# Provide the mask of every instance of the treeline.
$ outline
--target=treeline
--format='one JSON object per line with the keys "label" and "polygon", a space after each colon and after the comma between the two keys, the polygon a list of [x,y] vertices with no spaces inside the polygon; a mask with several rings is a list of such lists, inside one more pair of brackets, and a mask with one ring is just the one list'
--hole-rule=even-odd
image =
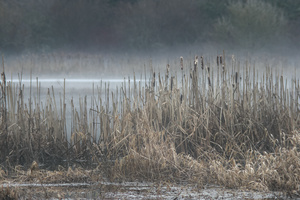
{"label": "treeline", "polygon": [[0,50],[8,52],[21,52],[25,50],[44,51],[63,48],[92,49],[123,49],[151,49],[169,47],[184,44],[223,44],[229,47],[234,46],[246,48],[259,48],[281,43],[299,45],[300,25],[300,1],[289,0],[181,0],[0,0]]}

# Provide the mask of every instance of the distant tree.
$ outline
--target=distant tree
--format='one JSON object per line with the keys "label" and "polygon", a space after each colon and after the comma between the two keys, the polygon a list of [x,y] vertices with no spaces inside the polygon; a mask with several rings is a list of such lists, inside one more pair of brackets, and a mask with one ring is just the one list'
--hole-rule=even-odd
{"label": "distant tree", "polygon": [[287,18],[292,21],[297,20],[300,18],[300,1],[296,0],[264,0],[267,2],[283,10]]}
{"label": "distant tree", "polygon": [[30,0],[25,1],[15,0],[0,0],[0,48],[3,50],[12,52],[16,51],[20,51],[29,48],[38,48],[49,43],[48,39],[50,35],[51,30],[48,13],[49,7],[49,2]]}
{"label": "distant tree", "polygon": [[212,25],[214,21],[220,14],[225,12],[225,1],[193,0],[162,0],[140,0],[135,3],[119,2],[116,7],[115,14],[116,19],[115,28],[119,38],[122,38],[126,45],[133,47],[144,48],[155,48],[163,46],[170,46],[180,44],[193,44],[199,42],[204,41],[211,30]]}
{"label": "distant tree", "polygon": [[96,42],[94,40],[106,30],[109,25],[110,21],[107,15],[108,9],[108,0],[71,0],[73,1],[65,0],[55,0],[52,6],[53,29],[57,31],[55,37],[62,43],[73,45],[85,46],[89,44],[93,44]]}
{"label": "distant tree", "polygon": [[219,39],[225,40],[226,37],[230,41],[223,41],[239,45],[247,48],[255,48],[272,43],[279,37],[282,37],[284,34],[284,28],[286,25],[287,21],[283,14],[282,10],[271,4],[264,1],[258,0],[249,0],[245,1],[233,1],[228,4],[227,9],[228,15],[221,17],[215,25],[216,34]]}
{"label": "distant tree", "polygon": [[25,29],[24,31],[24,26],[22,23],[21,7],[18,5],[17,1],[13,0],[11,1],[7,1],[1,0],[0,3],[0,47],[3,51],[3,49],[15,50],[18,46],[22,46],[23,45],[24,35]]}
{"label": "distant tree", "polygon": [[25,0],[0,0],[0,50],[12,52],[16,51],[33,50],[37,51],[61,48],[95,48],[112,49],[120,47],[138,49],[152,49],[181,44],[222,43],[237,45],[247,48],[258,47],[269,44],[287,35],[291,43],[300,44],[300,1],[292,0],[185,0]]}
{"label": "distant tree", "polygon": [[287,34],[291,40],[290,43],[296,45],[294,46],[299,46],[300,44],[300,1],[298,0],[283,0],[285,1],[279,0],[266,0],[274,5],[275,5],[283,10],[288,20],[287,25],[288,23],[288,26],[286,30]]}

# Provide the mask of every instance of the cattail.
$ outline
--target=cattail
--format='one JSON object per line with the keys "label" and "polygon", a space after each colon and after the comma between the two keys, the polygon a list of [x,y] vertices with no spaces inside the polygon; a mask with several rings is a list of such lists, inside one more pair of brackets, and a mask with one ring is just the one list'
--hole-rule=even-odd
{"label": "cattail", "polygon": [[180,60],[181,70],[183,70],[183,57],[181,55]]}
{"label": "cattail", "polygon": [[208,82],[209,86],[211,86],[210,73],[210,67],[207,67],[208,77]]}
{"label": "cattail", "polygon": [[219,56],[217,56],[217,66],[219,66]]}
{"label": "cattail", "polygon": [[220,55],[220,65],[222,65],[222,69],[224,73],[225,70],[225,65],[223,63],[222,55]]}
{"label": "cattail", "polygon": [[201,56],[201,69],[203,70],[204,69],[203,56]]}
{"label": "cattail", "polygon": [[194,65],[194,70],[196,71],[198,63],[198,56],[195,56]]}
{"label": "cattail", "polygon": [[153,81],[152,82],[154,88],[155,86],[155,72],[153,72]]}
{"label": "cattail", "polygon": [[166,80],[169,76],[169,70],[170,66],[171,65],[167,64],[166,69]]}
{"label": "cattail", "polygon": [[35,171],[39,169],[38,165],[39,164],[35,161],[34,160],[30,168],[32,174],[33,171]]}

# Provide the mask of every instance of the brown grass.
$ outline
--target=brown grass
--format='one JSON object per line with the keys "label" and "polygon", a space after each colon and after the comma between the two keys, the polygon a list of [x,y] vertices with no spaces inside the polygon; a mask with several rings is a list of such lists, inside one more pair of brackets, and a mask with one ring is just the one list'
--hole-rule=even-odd
{"label": "brown grass", "polygon": [[[42,103],[31,97],[26,103],[23,96],[23,86],[7,83],[3,71],[1,86],[1,107],[0,162],[7,173],[21,163],[28,170],[33,161],[37,162],[31,169],[31,173],[25,177],[35,178],[34,171],[40,171],[37,164],[46,169],[54,169],[61,164],[67,170],[55,172],[49,177],[38,176],[44,182],[51,182],[51,177],[66,177],[60,181],[68,182],[78,180],[72,175],[75,171],[68,167],[74,164],[86,168],[100,167],[107,177],[120,180],[129,179],[187,181],[197,183],[200,187],[210,182],[232,188],[243,187],[255,190],[278,190],[299,193],[300,178],[298,174],[300,169],[299,151],[300,143],[300,113],[299,102],[300,94],[299,79],[295,78],[288,80],[268,67],[262,72],[247,63],[242,68],[233,56],[231,60],[225,60],[226,57],[224,53],[212,62],[205,63],[203,56],[198,67],[198,56],[192,62],[194,66],[187,67],[182,57],[178,66],[167,65],[166,75],[152,72],[145,83],[136,81],[135,77],[131,80],[125,81],[119,89],[111,90],[108,84],[104,84],[104,88],[98,88],[98,97],[94,96],[92,109],[87,108],[87,98],[82,98],[78,109],[71,100],[72,114],[71,140],[67,140],[65,110],[67,103],[63,95],[60,106],[56,105],[54,89],[49,90],[47,100]],[[171,71],[172,67],[182,71],[180,76]],[[76,173],[80,180],[84,180],[85,174]],[[290,81],[289,88],[286,81]]]}
{"label": "brown grass", "polygon": [[6,188],[1,188],[0,191],[0,199],[9,200],[14,200],[18,199],[18,193],[16,189],[12,189],[8,187]]}

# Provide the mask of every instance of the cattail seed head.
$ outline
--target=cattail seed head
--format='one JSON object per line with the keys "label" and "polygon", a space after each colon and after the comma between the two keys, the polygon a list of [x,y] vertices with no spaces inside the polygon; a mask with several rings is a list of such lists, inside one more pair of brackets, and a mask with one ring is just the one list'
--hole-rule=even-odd
{"label": "cattail seed head", "polygon": [[204,69],[203,56],[201,56],[201,69],[203,70]]}
{"label": "cattail seed head", "polygon": [[183,57],[181,56],[180,58],[180,62],[181,70],[183,70]]}
{"label": "cattail seed head", "polygon": [[198,56],[195,56],[194,65],[194,71],[196,71],[198,63]]}
{"label": "cattail seed head", "polygon": [[153,72],[153,78],[152,83],[153,87],[155,87],[155,83],[156,81],[155,76],[155,72]]}
{"label": "cattail seed head", "polygon": [[166,69],[166,78],[170,77],[169,76],[169,72],[170,66],[171,65],[167,64]]}
{"label": "cattail seed head", "polygon": [[38,170],[39,167],[37,162],[35,161],[34,160],[30,168],[32,174],[33,170],[34,171]]}

